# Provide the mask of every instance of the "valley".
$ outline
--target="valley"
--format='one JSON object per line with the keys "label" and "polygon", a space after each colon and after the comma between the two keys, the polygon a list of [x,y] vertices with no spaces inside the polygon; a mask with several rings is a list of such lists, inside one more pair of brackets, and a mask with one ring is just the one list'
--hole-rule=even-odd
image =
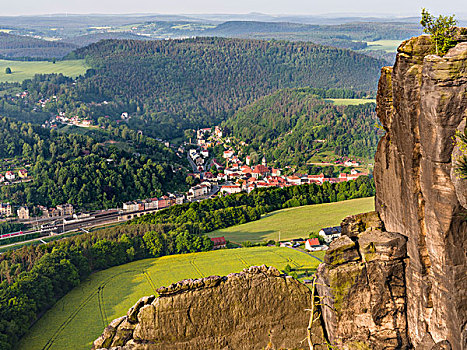
{"label": "valley", "polygon": [[249,348],[369,349],[462,350],[460,339],[466,322],[464,289],[466,221],[467,131],[465,124],[465,55],[467,32],[454,17],[435,17],[423,8],[422,17],[379,16],[267,15],[262,13],[165,15],[161,14],[0,16],[0,350],[129,348],[167,349]]}

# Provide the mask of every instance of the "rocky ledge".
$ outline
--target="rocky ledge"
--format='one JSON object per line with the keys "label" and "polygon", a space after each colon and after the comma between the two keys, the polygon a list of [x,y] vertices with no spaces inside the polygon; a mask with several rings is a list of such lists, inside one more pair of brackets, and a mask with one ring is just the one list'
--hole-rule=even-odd
{"label": "rocky ledge", "polygon": [[[215,276],[193,280],[185,280],[157,290],[159,297],[151,296],[142,298],[128,311],[127,315],[113,321],[94,343],[93,349],[204,349],[264,349],[269,343],[271,348],[303,348],[309,316],[306,310],[311,305],[312,294],[309,288],[291,277],[280,273],[275,267],[256,266],[223,277]],[[322,335],[318,326],[314,332],[316,338]]]}
{"label": "rocky ledge", "polygon": [[322,299],[321,306],[325,327],[330,343],[340,349],[409,349],[409,342],[407,333],[406,312],[405,268],[406,260],[406,238],[400,234],[386,232],[377,212],[347,217],[342,224],[344,235],[332,243],[325,256],[325,263],[319,266],[317,290]]}

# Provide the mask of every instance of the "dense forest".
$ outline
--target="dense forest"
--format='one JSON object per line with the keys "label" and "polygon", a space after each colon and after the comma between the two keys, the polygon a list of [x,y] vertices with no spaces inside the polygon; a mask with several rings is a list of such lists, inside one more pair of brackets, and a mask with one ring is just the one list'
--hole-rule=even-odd
{"label": "dense forest", "polygon": [[[350,51],[303,43],[215,38],[201,38],[184,40],[152,41],[108,40],[77,50],[74,57],[85,58],[94,69],[89,71],[86,77],[78,80],[73,91],[73,103],[81,102],[86,104],[87,111],[95,120],[104,113],[101,106],[89,102],[107,101],[105,109],[115,108],[111,116],[118,117],[124,110],[136,116],[130,123],[132,128],[144,130],[150,134],[171,138],[182,135],[184,129],[211,125],[225,118],[238,108],[281,88],[309,86],[324,88],[346,88],[373,93],[382,62]],[[80,106],[75,111],[79,113]]]}
{"label": "dense forest", "polygon": [[[374,156],[379,137],[376,129],[377,120],[374,103],[355,106],[337,106],[327,102],[320,97],[336,97],[339,91],[326,91],[311,88],[285,89],[263,98],[241,109],[222,124],[231,135],[247,143],[243,153],[250,154],[254,152],[265,156],[268,163],[281,167],[288,165],[301,166],[306,165],[310,158],[323,152],[328,151],[340,156],[349,156],[369,158]],[[343,97],[349,96],[350,92],[340,91]]]}
{"label": "dense forest", "polygon": [[[3,115],[27,122],[42,123],[52,115],[60,113],[92,119],[100,126],[118,122],[123,111],[129,113],[131,118],[128,123],[131,129],[144,131],[145,135],[170,139],[182,136],[184,130],[215,125],[228,117],[238,109],[281,88],[309,86],[336,91],[353,90],[352,96],[365,96],[374,94],[377,78],[382,62],[347,50],[337,49],[304,43],[214,38],[159,41],[106,40],[75,51],[71,56],[86,59],[91,68],[85,75],[73,80],[62,75],[38,75],[19,84],[0,84],[0,111]],[[29,94],[22,98],[15,98],[15,94],[25,89]],[[39,100],[47,100],[43,105]]]}
{"label": "dense forest", "polygon": [[0,198],[17,205],[55,205],[65,203],[71,203],[79,208],[105,208],[114,207],[127,200],[161,195],[168,191],[183,187],[185,178],[181,169],[182,160],[171,150],[155,140],[138,134],[124,127],[112,130],[112,134],[102,133],[91,136],[79,134],[51,131],[32,124],[15,122],[3,117],[0,121],[0,158],[10,158],[16,157],[31,165],[28,169],[33,178],[32,182],[13,184],[1,187]]}
{"label": "dense forest", "polygon": [[24,36],[11,34],[0,32],[0,57],[9,59],[22,58],[44,58],[48,59],[55,58],[59,58],[63,57],[76,48],[76,45],[69,43],[65,43],[58,41],[49,41],[28,36]]}
{"label": "dense forest", "polygon": [[58,300],[85,279],[91,272],[149,257],[158,257],[166,255],[212,250],[212,242],[204,233],[216,229],[259,219],[261,214],[282,208],[369,196],[374,194],[374,184],[367,176],[354,181],[336,184],[326,183],[320,186],[314,184],[298,186],[282,189],[278,188],[256,190],[249,194],[239,194],[175,206],[161,211],[156,214],[143,216],[125,225],[73,237],[38,246],[29,246],[0,255],[0,348],[8,350],[13,348],[32,323]]}

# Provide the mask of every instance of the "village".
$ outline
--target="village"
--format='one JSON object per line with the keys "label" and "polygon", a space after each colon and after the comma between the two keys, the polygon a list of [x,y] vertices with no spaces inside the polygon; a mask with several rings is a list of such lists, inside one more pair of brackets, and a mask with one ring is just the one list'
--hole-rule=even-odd
{"label": "village", "polygon": [[[337,178],[327,177],[323,174],[312,175],[296,173],[289,175],[283,175],[284,170],[275,168],[268,165],[264,156],[260,164],[253,164],[252,159],[249,155],[243,156],[236,154],[229,138],[224,139],[222,130],[218,125],[213,128],[205,128],[197,130],[197,148],[191,148],[188,153],[189,159],[193,166],[194,172],[188,175],[200,180],[200,184],[192,187],[188,192],[187,200],[195,200],[205,197],[211,190],[212,186],[219,186],[220,194],[233,194],[243,192],[249,193],[258,188],[278,187],[280,188],[314,183],[320,185],[327,182],[336,183],[354,180],[361,176],[369,175],[352,168],[349,174],[341,172]],[[222,154],[224,166],[217,159],[210,156],[210,149],[219,144],[223,145],[225,149]],[[352,160],[347,160],[341,163],[346,167],[358,167],[359,163]]]}
{"label": "village", "polygon": [[[255,164],[249,155],[243,155],[228,137],[223,137],[222,127],[216,126],[212,128],[203,128],[196,131],[196,143],[187,142],[182,146],[178,147],[179,155],[184,152],[193,171],[187,175],[192,179],[193,184],[186,193],[168,193],[160,197],[155,197],[124,202],[121,208],[109,209],[92,213],[75,213],[72,203],[50,208],[40,205],[31,209],[24,205],[15,208],[9,203],[0,203],[0,219],[11,221],[15,221],[33,226],[36,221],[35,230],[39,227],[37,223],[43,223],[41,230],[48,222],[53,223],[62,220],[62,225],[82,222],[87,225],[92,225],[94,221],[101,223],[103,216],[107,217],[108,222],[125,220],[176,205],[211,198],[219,195],[223,196],[242,192],[249,193],[255,189],[276,187],[281,188],[306,184],[317,184],[346,182],[369,174],[358,171],[354,168],[359,166],[358,162],[347,160],[342,165],[352,168],[349,174],[341,172],[337,178],[327,177],[322,173],[314,175],[291,172],[290,168],[280,169],[268,165],[264,156],[259,164]],[[0,174],[0,184],[7,185],[23,181],[33,181],[26,169],[20,169],[16,171],[8,171],[4,174]],[[326,249],[327,246],[319,244],[317,240],[313,238],[299,242],[281,242],[282,246],[293,247],[299,243],[309,251]],[[65,123],[82,123],[81,119],[69,120],[62,116],[57,116],[56,120]],[[220,145],[223,151],[214,155],[213,148]],[[327,229],[335,232],[339,228],[323,228],[323,236]],[[127,114],[123,112],[122,120],[129,118]]]}

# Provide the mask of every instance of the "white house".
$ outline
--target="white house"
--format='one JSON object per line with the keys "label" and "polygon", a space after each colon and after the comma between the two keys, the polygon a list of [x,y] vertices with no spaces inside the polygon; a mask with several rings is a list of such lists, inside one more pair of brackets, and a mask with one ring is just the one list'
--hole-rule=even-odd
{"label": "white house", "polygon": [[231,158],[234,154],[234,151],[232,150],[227,150],[223,152],[223,157],[227,159]]}
{"label": "white house", "polygon": [[341,227],[339,226],[334,226],[336,227],[332,227],[324,228],[319,231],[319,235],[324,238],[325,242],[328,244],[330,243],[341,236]]}
{"label": "white house", "polygon": [[15,179],[15,174],[11,171],[7,171],[5,175],[5,177],[6,179],[11,181]]}
{"label": "white house", "polygon": [[197,155],[197,150],[195,149],[190,149],[189,151],[189,155],[192,159],[196,156],[194,155]]}
{"label": "white house", "polygon": [[225,185],[220,187],[222,188],[220,189],[221,193],[225,193],[229,194],[240,193],[241,191],[242,190],[240,185]]}

